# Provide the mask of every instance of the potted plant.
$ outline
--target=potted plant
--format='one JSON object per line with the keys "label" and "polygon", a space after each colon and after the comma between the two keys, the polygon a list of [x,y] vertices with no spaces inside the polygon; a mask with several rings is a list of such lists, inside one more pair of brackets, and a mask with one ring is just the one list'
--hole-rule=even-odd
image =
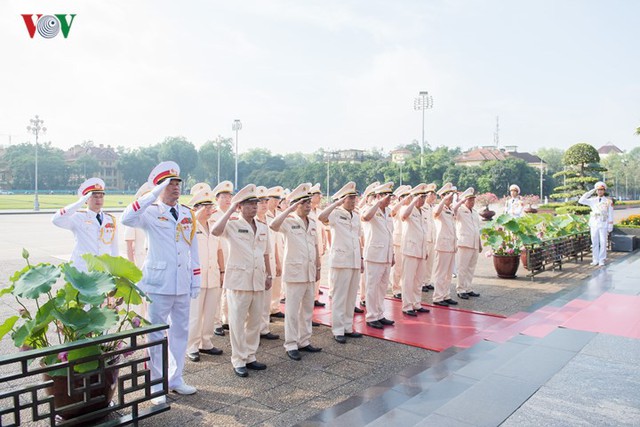
{"label": "potted plant", "polygon": [[479,194],[476,198],[476,203],[480,206],[484,206],[484,209],[479,212],[479,215],[482,217],[483,221],[490,221],[493,217],[495,215],[495,211],[490,210],[489,207],[492,204],[498,202],[498,198],[495,194],[487,192],[488,193]]}
{"label": "potted plant", "polygon": [[540,201],[540,197],[536,195],[528,195],[523,197],[523,203],[527,206],[524,210],[525,213],[536,213],[538,212],[537,207]]}
{"label": "potted plant", "polygon": [[[69,262],[56,265],[45,263],[30,265],[28,252],[23,249],[23,257],[28,265],[10,277],[10,286],[0,291],[0,296],[11,294],[18,304],[17,314],[6,319],[0,327],[0,340],[9,333],[17,350],[45,349],[55,344],[67,344],[88,338],[103,336],[149,323],[134,311],[134,307],[148,298],[135,284],[141,279],[142,273],[134,264],[124,258],[105,255],[98,256],[87,254],[83,256],[90,271],[86,273],[78,270]],[[124,347],[123,340],[115,340],[104,345],[93,345],[75,350],[65,351],[43,358],[38,362],[44,367],[50,367],[67,362],[86,358]],[[68,391],[67,366],[59,369],[50,369],[47,374],[54,384],[45,391],[53,395],[55,408],[63,408],[70,404],[82,401],[83,395],[75,396]],[[98,403],[84,406],[80,409],[58,412],[65,419],[108,406],[115,390],[116,370],[112,370],[109,375],[105,375],[105,389],[94,389],[96,396],[107,396]],[[98,359],[74,364],[74,372],[81,374],[95,372],[99,366]]]}

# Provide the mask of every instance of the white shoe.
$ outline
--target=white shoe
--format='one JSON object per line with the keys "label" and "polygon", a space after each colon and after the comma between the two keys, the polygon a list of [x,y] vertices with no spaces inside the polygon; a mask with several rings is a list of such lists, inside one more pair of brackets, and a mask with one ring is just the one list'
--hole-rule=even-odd
{"label": "white shoe", "polygon": [[163,395],[163,396],[156,397],[151,399],[151,403],[154,405],[166,404],[166,396]]}
{"label": "white shoe", "polygon": [[598,263],[594,261],[593,260],[590,264],[591,266],[595,266],[599,264]]}
{"label": "white shoe", "polygon": [[605,266],[605,263],[603,262],[601,262],[597,265],[601,266]]}
{"label": "white shoe", "polygon": [[171,388],[172,391],[178,394],[183,395],[192,395],[196,393],[198,390],[194,387],[186,384],[182,384],[182,385],[175,387]]}

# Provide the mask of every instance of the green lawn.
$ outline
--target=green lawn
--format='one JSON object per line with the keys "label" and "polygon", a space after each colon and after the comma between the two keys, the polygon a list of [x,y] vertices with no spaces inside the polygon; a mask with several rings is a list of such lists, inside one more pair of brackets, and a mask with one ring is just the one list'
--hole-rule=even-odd
{"label": "green lawn", "polygon": [[[0,195],[0,210],[33,209],[33,205],[34,195]],[[40,209],[57,209],[70,204],[78,200],[78,197],[73,195],[49,195],[45,194],[39,196]],[[133,201],[133,195],[123,195],[107,194],[105,198],[105,208],[123,208]],[[181,197],[181,203],[185,203],[189,201],[191,196],[187,195]]]}

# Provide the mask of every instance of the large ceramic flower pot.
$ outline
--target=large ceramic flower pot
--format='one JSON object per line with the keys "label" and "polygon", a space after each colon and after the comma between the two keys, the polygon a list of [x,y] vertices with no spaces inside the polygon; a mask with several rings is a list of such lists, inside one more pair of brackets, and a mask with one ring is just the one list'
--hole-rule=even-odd
{"label": "large ceramic flower pot", "polygon": [[494,267],[499,278],[511,279],[516,278],[516,273],[518,269],[520,261],[520,257],[516,255],[514,256],[509,256],[495,255],[494,253],[493,258]]}
{"label": "large ceramic flower pot", "polygon": [[490,221],[493,217],[495,214],[495,212],[491,210],[487,209],[489,208],[487,206],[485,209],[479,212],[480,217],[481,216],[483,221]]}

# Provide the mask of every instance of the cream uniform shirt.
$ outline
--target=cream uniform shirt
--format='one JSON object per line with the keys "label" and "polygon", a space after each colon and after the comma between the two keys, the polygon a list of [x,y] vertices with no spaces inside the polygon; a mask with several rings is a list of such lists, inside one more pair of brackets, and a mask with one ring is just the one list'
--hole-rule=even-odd
{"label": "cream uniform shirt", "polygon": [[457,244],[459,247],[463,247],[475,249],[479,249],[480,222],[478,214],[474,210],[470,209],[464,205],[463,205],[458,208],[457,215],[455,216],[457,237]]}
{"label": "cream uniform shirt", "polygon": [[400,215],[400,211],[398,210],[395,215],[392,219],[393,225],[393,245],[395,246],[399,246],[401,245],[402,235],[402,221]]}
{"label": "cream uniform shirt", "polygon": [[341,207],[336,207],[329,216],[328,221],[332,238],[332,243],[329,255],[329,264],[331,268],[342,268],[361,269],[361,254],[360,243],[361,225],[359,216],[356,212],[351,213]]}
{"label": "cream uniform shirt", "polygon": [[[272,273],[275,277],[276,271],[276,250],[277,254],[281,262],[283,257],[284,247],[284,242],[283,235],[273,231],[269,228],[270,236],[270,251],[269,255],[271,270]],[[270,211],[267,211],[266,216],[268,226],[276,218]],[[276,211],[277,216],[280,212]]]}
{"label": "cream uniform shirt", "polygon": [[[428,254],[428,245],[427,236],[429,231],[428,226],[428,220],[425,211],[421,208],[413,207],[409,216],[406,220],[402,221],[403,231],[402,233],[403,237],[401,247],[403,255],[410,256],[422,259],[426,259]],[[400,209],[399,215],[402,216],[409,206]]]}
{"label": "cream uniform shirt", "polygon": [[394,227],[392,218],[390,216],[390,211],[387,207],[383,212],[378,208],[371,220],[362,222],[362,227],[364,231],[364,260],[369,262],[384,263],[392,263],[393,259],[393,241]]}
{"label": "cream uniform shirt", "polygon": [[436,226],[436,237],[435,250],[442,252],[455,252],[456,242],[455,224],[453,211],[444,205],[439,217],[434,218]]}
{"label": "cream uniform shirt", "polygon": [[234,214],[228,221],[220,238],[227,243],[229,254],[225,261],[225,278],[223,288],[242,291],[265,291],[266,270],[265,266],[264,255],[269,253],[269,238],[266,224],[254,220],[256,227],[256,232],[254,233],[252,226],[239,215]]}
{"label": "cream uniform shirt", "polygon": [[52,220],[53,224],[61,228],[67,229],[73,232],[75,240],[75,244],[72,252],[71,259],[75,267],[81,271],[87,271],[86,264],[82,256],[87,253],[97,255],[108,254],[114,256],[119,256],[118,243],[118,239],[116,229],[116,221],[113,215],[100,211],[102,222],[102,226],[98,221],[96,217],[97,213],[89,210],[81,210],[73,212],[66,211],[65,209],[61,209],[54,214],[54,216]]}
{"label": "cream uniform shirt", "polygon": [[198,248],[202,280],[201,285],[202,288],[221,288],[220,277],[220,271],[218,263],[218,251],[220,247],[220,238],[213,235],[199,222],[196,219],[196,237],[198,244]]}
{"label": "cream uniform shirt", "polygon": [[315,221],[309,217],[308,228],[303,219],[293,212],[286,218],[278,231],[284,236],[284,252],[283,275],[283,281],[290,283],[308,283],[316,281],[317,237],[317,225]]}
{"label": "cream uniform shirt", "polygon": [[318,217],[319,209],[312,209],[308,215],[309,219],[315,222],[316,233],[316,237],[319,250],[322,251],[324,244],[323,237],[323,233],[324,227],[321,221],[319,221]]}
{"label": "cream uniform shirt", "polygon": [[144,231],[137,228],[124,226],[124,241],[134,241],[134,263],[138,268],[142,268],[148,249],[146,243],[146,236]]}
{"label": "cream uniform shirt", "polygon": [[435,243],[436,237],[436,233],[435,222],[433,216],[433,206],[425,203],[423,207],[424,216],[427,221],[427,226],[428,230],[427,235],[427,242],[431,244]]}

